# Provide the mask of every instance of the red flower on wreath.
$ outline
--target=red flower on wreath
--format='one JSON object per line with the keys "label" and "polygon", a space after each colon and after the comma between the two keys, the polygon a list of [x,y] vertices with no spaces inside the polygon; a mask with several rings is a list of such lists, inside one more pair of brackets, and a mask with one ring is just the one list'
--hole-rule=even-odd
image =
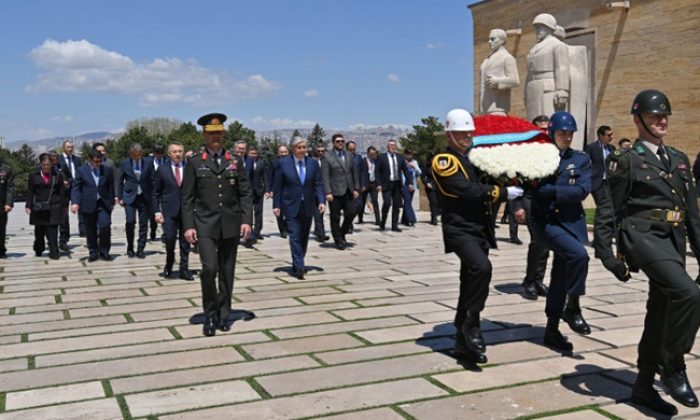
{"label": "red flower on wreath", "polygon": [[231,153],[228,151],[226,151],[224,155],[224,157],[227,161],[231,161],[232,157]]}
{"label": "red flower on wreath", "polygon": [[204,153],[203,151],[201,156],[203,161],[206,161],[208,157],[208,154],[206,152],[206,150]]}

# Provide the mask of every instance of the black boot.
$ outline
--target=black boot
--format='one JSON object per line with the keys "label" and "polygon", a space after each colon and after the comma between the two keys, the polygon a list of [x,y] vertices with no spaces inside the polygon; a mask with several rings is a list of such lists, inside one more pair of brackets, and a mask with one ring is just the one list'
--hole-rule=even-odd
{"label": "black boot", "polygon": [[547,324],[544,336],[544,344],[549,347],[557,351],[564,352],[570,352],[573,350],[573,346],[560,332],[558,327],[559,323],[559,319],[555,318],[549,318]]}
{"label": "black boot", "polygon": [[562,315],[562,319],[566,322],[573,331],[583,335],[587,335],[591,333],[590,327],[589,326],[582,316],[581,309],[579,303],[579,297],[570,295],[569,294],[567,304]]}
{"label": "black boot", "polygon": [[542,280],[536,280],[534,284],[536,289],[539,296],[546,297],[548,293],[548,287],[544,284]]}
{"label": "black boot", "polygon": [[465,321],[461,328],[461,331],[465,338],[465,343],[467,347],[474,352],[483,353],[486,351],[486,346],[480,328],[480,317],[478,312],[472,311],[467,311],[467,316]]}
{"label": "black boot", "polygon": [[631,395],[631,402],[648,408],[661,414],[673,416],[677,414],[678,410],[674,405],[669,403],[662,399],[658,392],[653,387],[655,371],[653,370],[640,370]]}

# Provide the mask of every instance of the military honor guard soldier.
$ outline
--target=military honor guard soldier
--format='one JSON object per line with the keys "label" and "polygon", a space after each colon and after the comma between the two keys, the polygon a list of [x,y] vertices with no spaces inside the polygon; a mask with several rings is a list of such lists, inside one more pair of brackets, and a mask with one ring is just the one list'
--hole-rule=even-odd
{"label": "military honor guard soldier", "polygon": [[[685,270],[686,235],[697,258],[700,258],[700,217],[698,213],[697,195],[688,156],[665,144],[671,112],[671,105],[666,95],[657,90],[646,90],[639,93],[634,100],[631,111],[638,133],[638,139],[629,151],[615,151],[607,157],[609,195],[596,214],[594,244],[596,255],[619,280],[626,281],[630,278],[630,271],[642,270],[649,279],[649,294],[644,329],[638,348],[638,375],[632,393],[631,401],[667,415],[677,414],[676,407],[662,399],[653,386],[656,373],[660,374],[661,381],[673,399],[687,407],[698,407],[698,400],[688,380],[684,355],[690,352],[700,325],[700,289]],[[617,238],[617,257],[612,248],[613,238]]]}
{"label": "military honor guard soldier", "polygon": [[501,202],[521,196],[524,191],[519,187],[502,187],[481,183],[478,171],[469,160],[467,154],[472,144],[475,127],[472,117],[466,110],[454,109],[447,114],[445,127],[448,140],[448,146],[446,151],[435,156],[432,162],[433,175],[442,207],[442,228],[446,253],[455,252],[461,260],[460,283],[460,290],[455,322],[457,332],[455,346],[455,356],[476,363],[487,363],[487,358],[485,354],[486,345],[480,329],[480,312],[484,309],[492,274],[492,266],[488,258],[489,249],[496,247],[494,227],[494,220],[491,213],[492,203]]}
{"label": "military honor guard soldier", "polygon": [[227,319],[230,312],[237,250],[240,240],[246,241],[251,233],[252,215],[252,194],[241,156],[235,156],[223,148],[225,114],[213,113],[200,117],[197,123],[203,127],[205,146],[204,152],[192,156],[185,167],[182,189],[182,214],[186,240],[192,245],[197,244],[202,265],[201,278],[203,309],[206,318],[203,327],[203,335],[214,336],[217,328],[222,331],[230,331],[230,324]]}

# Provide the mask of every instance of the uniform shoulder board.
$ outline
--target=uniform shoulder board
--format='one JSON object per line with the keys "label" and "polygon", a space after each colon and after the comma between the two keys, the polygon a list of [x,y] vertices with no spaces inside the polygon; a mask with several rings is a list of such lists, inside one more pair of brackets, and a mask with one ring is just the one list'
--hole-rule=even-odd
{"label": "uniform shoulder board", "polygon": [[645,154],[645,152],[644,147],[639,144],[638,144],[631,149],[629,150],[633,150],[640,154]]}
{"label": "uniform shoulder board", "polygon": [[665,147],[674,155],[684,155],[684,153],[680,151],[673,147],[667,146]]}
{"label": "uniform shoulder board", "polygon": [[437,175],[443,177],[448,177],[454,175],[458,171],[461,166],[461,164],[457,158],[453,155],[448,153],[442,153],[437,155],[433,158],[432,165],[433,172]]}

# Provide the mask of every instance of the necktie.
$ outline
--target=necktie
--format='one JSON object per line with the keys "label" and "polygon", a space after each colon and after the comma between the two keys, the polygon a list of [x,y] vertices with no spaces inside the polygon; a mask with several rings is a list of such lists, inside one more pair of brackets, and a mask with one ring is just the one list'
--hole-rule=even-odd
{"label": "necktie", "polygon": [[391,172],[390,176],[392,181],[395,181],[397,178],[397,174],[396,161],[395,154],[391,153],[393,154],[390,154],[390,160]]}
{"label": "necktie", "polygon": [[298,161],[299,169],[299,175],[301,183],[304,184],[305,180],[305,168],[303,159]]}
{"label": "necktie", "polygon": [[75,176],[74,158],[73,155],[70,155],[69,157],[68,155],[70,174],[71,172],[71,178],[74,178]]}
{"label": "necktie", "polygon": [[667,172],[670,171],[670,162],[663,146],[661,145],[660,144],[657,150],[657,153],[661,162],[662,162]]}
{"label": "necktie", "polygon": [[140,162],[138,161],[136,161],[134,165],[134,170],[138,172],[139,170],[140,172]]}
{"label": "necktie", "polygon": [[178,186],[179,187],[180,187],[182,182],[180,170],[180,164],[176,164],[175,167],[175,179]]}

